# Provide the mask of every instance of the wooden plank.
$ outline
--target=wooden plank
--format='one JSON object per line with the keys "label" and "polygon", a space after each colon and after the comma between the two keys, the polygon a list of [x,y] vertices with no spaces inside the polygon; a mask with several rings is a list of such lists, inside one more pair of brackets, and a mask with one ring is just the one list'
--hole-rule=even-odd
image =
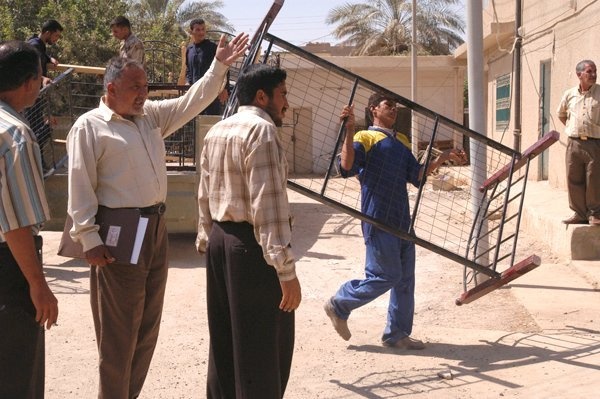
{"label": "wooden plank", "polygon": [[533,255],[502,272],[499,278],[491,278],[469,290],[465,292],[455,301],[456,305],[460,306],[471,302],[503,286],[511,281],[536,268],[541,264],[541,260],[537,255]]}
{"label": "wooden plank", "polygon": [[[531,146],[522,154],[521,158],[516,161],[513,168],[513,172],[525,165],[527,161],[539,155],[557,141],[559,140],[559,133],[555,131],[550,131],[539,140]],[[479,189],[482,193],[491,186],[507,178],[511,169],[511,165],[507,164],[485,181]]]}

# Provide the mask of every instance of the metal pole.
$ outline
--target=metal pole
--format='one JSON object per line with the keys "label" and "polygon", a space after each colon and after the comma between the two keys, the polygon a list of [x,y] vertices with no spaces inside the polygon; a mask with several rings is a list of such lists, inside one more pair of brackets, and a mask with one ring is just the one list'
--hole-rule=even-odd
{"label": "metal pole", "polygon": [[516,0],[515,29],[514,64],[513,63],[514,79],[513,84],[514,88],[513,92],[514,106],[514,150],[520,153],[521,149],[521,91],[521,36],[520,32],[522,15],[521,0]]}
{"label": "metal pole", "polygon": [[416,81],[417,73],[416,75],[417,65],[417,49],[416,42],[417,38],[416,19],[416,0],[412,0],[412,27],[411,50],[411,100],[416,103],[416,98],[417,96],[416,91],[417,79]]}
{"label": "metal pole", "polygon": [[[467,57],[469,116],[469,128],[486,136],[484,96],[484,79],[483,31],[482,22],[482,0],[467,0]],[[486,146],[480,141],[470,139],[470,157],[472,165],[471,204],[472,215],[478,215],[478,208],[482,202],[482,195],[478,189],[483,184],[487,170],[486,153]],[[481,240],[478,244],[477,253],[486,253],[488,247],[487,240]],[[486,237],[487,223],[483,222],[479,233],[479,237]]]}
{"label": "metal pole", "polygon": [[[417,102],[417,49],[416,40],[417,42],[416,11],[416,0],[412,0],[412,26],[411,49],[411,99],[413,102]],[[411,110],[411,128],[412,152],[416,157],[418,154],[418,144],[420,140],[418,129],[418,122],[415,120],[418,114]]]}

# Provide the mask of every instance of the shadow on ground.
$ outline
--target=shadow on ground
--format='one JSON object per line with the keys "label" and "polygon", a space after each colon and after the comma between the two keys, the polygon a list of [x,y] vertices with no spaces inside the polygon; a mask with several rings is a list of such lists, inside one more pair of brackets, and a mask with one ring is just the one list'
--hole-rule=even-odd
{"label": "shadow on ground", "polygon": [[[554,362],[595,372],[600,371],[600,365],[596,364],[594,358],[600,354],[600,333],[570,326],[565,329],[539,334],[510,333],[502,336],[494,342],[482,340],[480,345],[461,345],[441,343],[429,343],[424,351],[408,351],[372,345],[349,346],[348,350],[388,355],[433,357],[440,360],[440,367],[414,370],[402,369],[385,372],[368,373],[352,381],[329,380],[330,382],[361,397],[368,398],[380,398],[409,396],[417,392],[432,392],[452,388],[457,388],[484,382],[493,384],[501,388],[513,389],[522,387],[520,375],[526,372],[526,367],[538,364],[550,364]],[[509,371],[510,378],[499,376],[507,374],[501,371]]]}

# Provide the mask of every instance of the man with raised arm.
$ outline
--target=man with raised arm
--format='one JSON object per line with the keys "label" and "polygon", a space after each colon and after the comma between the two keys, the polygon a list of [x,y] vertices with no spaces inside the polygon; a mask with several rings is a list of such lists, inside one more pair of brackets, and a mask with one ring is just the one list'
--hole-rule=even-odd
{"label": "man with raised arm", "polygon": [[[164,139],[173,133],[198,114],[216,98],[225,78],[228,67],[247,49],[248,35],[240,34],[228,44],[222,36],[213,62],[208,72],[181,97],[157,101],[148,101],[148,84],[144,67],[139,61],[121,57],[113,58],[107,66],[104,77],[104,95],[101,99],[99,107],[84,114],[74,124],[67,137],[69,188],[68,213],[74,222],[71,234],[73,240],[81,243],[87,260],[91,267],[90,291],[99,355],[99,399],[126,399],[139,397],[158,338],[167,277],[168,261],[168,238],[164,214],[167,191],[167,180]],[[116,262],[109,249],[98,233],[99,227],[95,219],[99,206],[110,208],[137,208],[148,221],[138,263],[134,265]]]}

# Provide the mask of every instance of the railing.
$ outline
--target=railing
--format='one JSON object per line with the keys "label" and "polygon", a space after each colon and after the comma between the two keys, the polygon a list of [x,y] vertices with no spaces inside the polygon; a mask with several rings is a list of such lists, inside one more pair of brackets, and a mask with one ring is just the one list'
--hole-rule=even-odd
{"label": "railing", "polygon": [[[85,112],[97,107],[103,92],[103,82],[104,68],[73,65],[60,65],[56,68],[60,74],[54,79],[53,84],[46,87],[40,92],[40,96],[36,104],[27,111],[27,115],[41,148],[45,175],[51,174],[64,167],[66,159],[65,142],[66,136],[74,121]],[[188,88],[185,84],[185,41],[179,46],[164,41],[145,41],[145,63],[149,84],[149,98],[154,99],[174,98],[183,94]],[[165,140],[167,170],[176,171],[195,170],[196,150],[196,120],[193,119]],[[229,80],[235,82],[239,73],[239,63],[230,67]],[[206,35],[217,42],[222,33],[231,37],[227,32],[209,31]]]}
{"label": "railing", "polygon": [[24,114],[30,125],[35,135],[41,150],[42,164],[43,172],[45,176],[53,173],[58,169],[62,168],[66,160],[66,153],[63,146],[54,141],[55,137],[54,131],[59,128],[59,121],[66,121],[70,126],[74,120],[71,116],[72,102],[71,92],[69,88],[73,70],[72,68],[68,68],[54,79],[52,84],[46,86],[41,89],[40,94],[34,105],[26,110]]}
{"label": "railing", "polygon": [[149,41],[144,41],[145,57],[145,64],[148,80],[150,82],[157,83],[177,84],[180,73],[182,69],[182,52],[181,47],[163,41],[151,40]]}
{"label": "railing", "polygon": [[[65,168],[66,158],[65,139],[72,125],[79,116],[92,109],[97,107],[103,92],[103,86],[102,77],[104,73],[104,68],[83,67],[70,65],[62,65],[58,67],[62,72],[53,80],[53,84],[46,86],[40,93],[39,98],[33,106],[25,112],[41,147],[44,174],[47,176]],[[195,118],[164,140],[166,153],[165,162],[169,171],[195,171]],[[149,84],[149,98],[154,99],[174,98],[186,92],[188,86],[180,86],[173,83]]]}

